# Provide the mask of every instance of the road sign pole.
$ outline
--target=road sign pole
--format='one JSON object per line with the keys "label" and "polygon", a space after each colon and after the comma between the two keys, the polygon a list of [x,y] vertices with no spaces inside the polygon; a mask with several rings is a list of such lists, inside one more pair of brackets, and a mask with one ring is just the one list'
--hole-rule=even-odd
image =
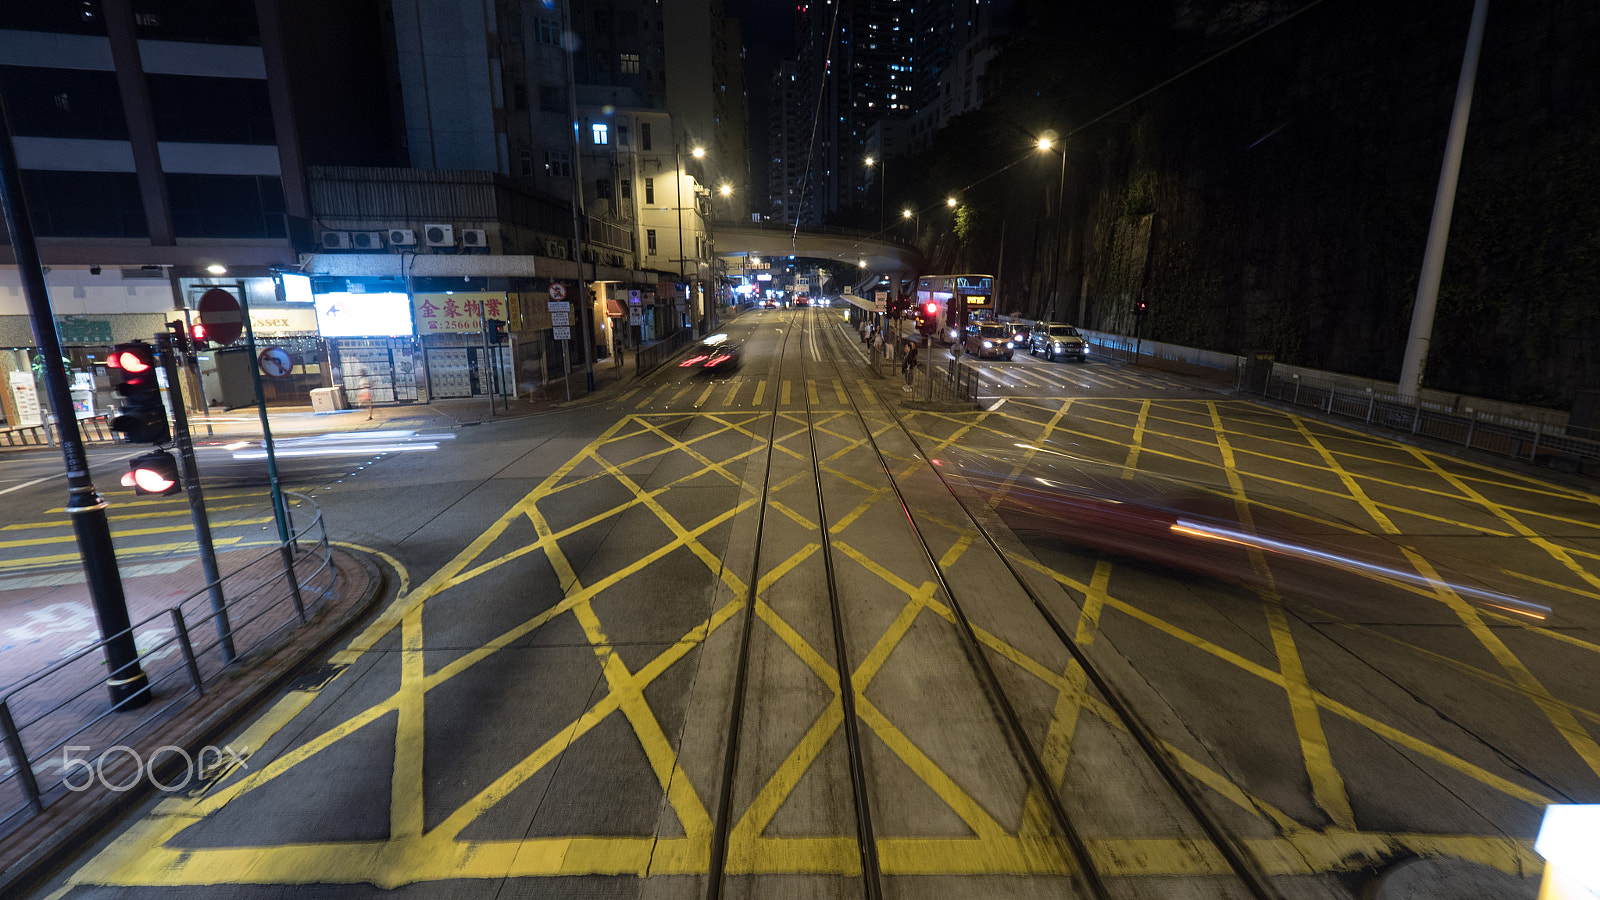
{"label": "road sign pole", "polygon": [[253,387],[263,434],[273,508],[281,543],[287,548],[290,541],[290,529],[275,457],[275,448],[265,403],[257,349],[250,320],[244,283],[236,283],[246,343]]}
{"label": "road sign pole", "polygon": [[57,417],[69,493],[66,510],[71,520],[104,647],[109,676],[107,684],[112,702],[123,709],[141,706],[151,700],[148,679],[141,669],[106,513],[107,504],[94,488],[62,359],[60,341],[27,208],[4,106],[0,100],[0,205],[17,265],[42,366],[50,405]]}
{"label": "road sign pole", "polygon": [[495,371],[496,367],[490,351],[490,346],[488,320],[484,310],[484,303],[480,300],[478,306],[480,314],[480,327],[483,350],[482,358],[484,371],[488,376],[486,386],[486,393],[489,401],[488,412],[490,417],[494,417]]}
{"label": "road sign pole", "polygon": [[173,435],[179,451],[185,488],[203,571],[206,578],[217,632],[224,662],[232,663],[236,657],[232,631],[218,567],[191,437],[186,407],[182,399],[179,371],[170,334],[156,334],[155,340],[160,360],[168,378],[169,389],[178,391],[179,395],[172,405]]}

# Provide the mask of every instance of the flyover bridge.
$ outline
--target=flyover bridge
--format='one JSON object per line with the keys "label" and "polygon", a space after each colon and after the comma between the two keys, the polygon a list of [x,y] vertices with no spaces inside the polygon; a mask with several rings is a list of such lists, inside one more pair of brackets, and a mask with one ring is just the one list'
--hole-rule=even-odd
{"label": "flyover bridge", "polygon": [[858,282],[875,281],[878,276],[887,276],[896,281],[910,278],[926,270],[926,258],[922,252],[910,244],[886,239],[881,232],[867,232],[826,226],[802,228],[797,231],[791,225],[728,221],[714,221],[711,226],[717,249],[717,255],[724,258],[789,256],[836,260],[859,266],[863,276]]}

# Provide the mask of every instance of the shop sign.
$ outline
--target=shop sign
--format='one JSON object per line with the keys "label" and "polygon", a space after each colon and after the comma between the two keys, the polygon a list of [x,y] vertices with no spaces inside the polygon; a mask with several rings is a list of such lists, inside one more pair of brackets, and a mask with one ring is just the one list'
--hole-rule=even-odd
{"label": "shop sign", "polygon": [[313,333],[317,331],[316,313],[314,308],[296,308],[292,309],[251,310],[251,326],[257,336],[268,334],[296,334]]}
{"label": "shop sign", "polygon": [[76,316],[56,317],[57,332],[61,343],[84,344],[106,344],[113,343],[111,321],[106,319],[93,319]]}
{"label": "shop sign", "polygon": [[419,334],[458,333],[482,333],[483,308],[487,308],[487,315],[491,318],[506,319],[508,306],[505,293],[475,292],[454,292],[450,293],[419,293],[412,295],[413,313]]}

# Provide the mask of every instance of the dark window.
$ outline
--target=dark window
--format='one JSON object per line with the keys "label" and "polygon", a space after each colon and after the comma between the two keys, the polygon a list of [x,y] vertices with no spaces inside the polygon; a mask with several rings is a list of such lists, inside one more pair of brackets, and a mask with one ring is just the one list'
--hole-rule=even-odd
{"label": "dark window", "polygon": [[631,179],[621,179],[619,192],[622,199],[632,199],[631,186]]}
{"label": "dark window", "polygon": [[552,177],[571,177],[572,173],[570,151],[546,151],[546,170]]}
{"label": "dark window", "polygon": [[640,125],[640,133],[641,149],[648,151],[652,149],[652,125],[648,122],[642,122]]}
{"label": "dark window", "polygon": [[655,192],[653,178],[645,178],[645,202],[648,204],[655,204]]}
{"label": "dark window", "polygon": [[21,136],[121,140],[129,138],[114,72],[4,66],[0,70],[0,85],[14,135]]}
{"label": "dark window", "polygon": [[146,76],[148,84],[158,140],[176,142],[258,144],[274,144],[275,138],[267,82],[263,80],[151,74]]}
{"label": "dark window", "polygon": [[23,170],[20,175],[32,223],[38,235],[66,237],[124,237],[147,238],[149,234],[135,173]]}
{"label": "dark window", "polygon": [[539,89],[540,101],[540,110],[550,112],[561,112],[566,110],[567,106],[565,99],[565,93],[560,86],[547,86],[541,85]]}
{"label": "dark window", "polygon": [[558,21],[541,18],[537,20],[538,42],[557,46],[561,45],[561,31]]}
{"label": "dark window", "polygon": [[266,176],[167,174],[166,180],[175,233],[179,237],[280,238],[286,235],[283,197],[280,179]]}
{"label": "dark window", "polygon": [[594,25],[596,33],[602,35],[610,35],[612,28],[612,16],[610,11],[604,10],[598,10],[594,12]]}
{"label": "dark window", "polygon": [[526,86],[520,82],[513,85],[513,106],[515,110],[522,111],[527,111],[529,104],[529,100]]}
{"label": "dark window", "polygon": [[612,184],[610,180],[605,178],[596,180],[596,196],[600,199],[611,199],[612,195]]}
{"label": "dark window", "polygon": [[519,153],[519,167],[520,175],[524,177],[532,177],[534,174],[534,164],[532,151],[524,150]]}
{"label": "dark window", "polygon": [[629,146],[628,142],[629,136],[629,129],[627,125],[617,125],[617,146],[620,148],[625,148]]}
{"label": "dark window", "polygon": [[657,254],[657,233],[655,229],[647,229],[647,241],[648,251],[651,256]]}
{"label": "dark window", "polygon": [[107,35],[100,0],[57,0],[57,2],[35,3],[0,3],[0,29],[74,34]]}
{"label": "dark window", "polygon": [[139,0],[135,12],[135,33],[138,38],[145,39],[259,46],[260,42],[254,0]]}

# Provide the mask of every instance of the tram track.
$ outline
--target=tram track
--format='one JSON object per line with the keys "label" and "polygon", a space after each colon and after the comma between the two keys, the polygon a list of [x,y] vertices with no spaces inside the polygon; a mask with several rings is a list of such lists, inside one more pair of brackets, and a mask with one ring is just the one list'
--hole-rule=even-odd
{"label": "tram track", "polygon": [[[859,426],[893,501],[921,552],[919,558],[945,601],[960,649],[1024,780],[1042,801],[1049,822],[1043,837],[1056,848],[1077,895],[1102,900],[1117,896],[1097,868],[1089,844],[1066,805],[1012,698],[999,678],[956,586],[952,584],[899,481],[866,409],[847,388],[847,413]],[[966,523],[1001,562],[1053,634],[1121,722],[1250,897],[1259,900],[1280,898],[1244,846],[1234,841],[1161,748],[1157,738],[1084,651],[944,474],[931,464],[921,442],[888,401],[874,391],[869,391],[891,428],[901,435],[956,503]],[[861,894],[874,900],[885,896],[885,882],[873,820],[867,761],[862,749],[854,677],[836,571],[823,462],[817,443],[818,414],[808,391],[801,391],[811,474],[815,487],[821,555],[846,749],[856,834]],[[755,552],[742,621],[706,897],[719,900],[727,889],[730,831],[735,820],[734,784],[739,768],[746,709],[752,701],[749,669],[762,563],[762,537],[765,532],[782,404],[775,397],[770,413],[760,515],[756,525]],[[807,383],[808,357],[820,334],[821,356],[827,357],[840,383],[849,383],[839,359],[839,337],[812,313],[801,313],[789,321],[773,368],[781,371],[798,332],[800,383]]]}

